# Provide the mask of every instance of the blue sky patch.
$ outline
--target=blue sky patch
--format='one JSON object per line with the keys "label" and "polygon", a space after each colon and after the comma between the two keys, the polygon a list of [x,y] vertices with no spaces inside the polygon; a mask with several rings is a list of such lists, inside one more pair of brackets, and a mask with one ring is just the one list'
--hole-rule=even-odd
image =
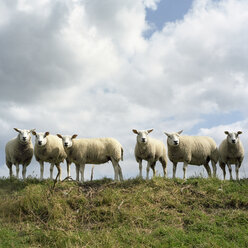
{"label": "blue sky patch", "polygon": [[173,22],[177,20],[183,19],[184,15],[188,12],[192,5],[192,0],[163,0],[159,2],[156,10],[148,9],[146,11],[146,19],[149,23],[153,23],[156,30],[161,30],[166,22]]}

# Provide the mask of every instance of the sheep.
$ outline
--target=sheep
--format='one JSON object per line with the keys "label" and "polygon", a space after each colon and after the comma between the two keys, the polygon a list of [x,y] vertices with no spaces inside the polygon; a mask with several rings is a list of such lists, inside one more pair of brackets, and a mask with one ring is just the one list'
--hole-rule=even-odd
{"label": "sheep", "polygon": [[81,182],[84,182],[84,174],[85,164],[101,164],[106,162],[111,161],[114,169],[115,179],[116,180],[120,179],[122,182],[123,178],[122,171],[118,161],[123,160],[123,149],[120,143],[116,139],[112,138],[90,138],[76,139],[77,134],[71,135],[73,136],[68,135],[62,136],[61,134],[57,134],[58,137],[62,139],[64,147],[67,157],[69,163],[75,163],[76,167],[76,180],[79,181],[79,169],[81,174]]}
{"label": "sheep", "polygon": [[233,181],[231,164],[235,164],[236,174],[236,180],[239,180],[239,169],[241,165],[244,158],[244,149],[242,143],[239,138],[239,135],[243,133],[240,131],[237,132],[238,133],[225,131],[224,133],[228,136],[223,140],[219,147],[219,164],[221,168],[223,171],[224,181],[226,176],[225,166],[227,165],[229,170],[230,175],[230,179]]}
{"label": "sheep", "polygon": [[13,176],[12,167],[13,163],[16,167],[16,177],[19,178],[19,166],[21,163],[23,167],[22,170],[22,175],[23,179],[26,179],[26,168],[30,163],[32,159],[33,155],[33,146],[31,138],[31,135],[30,135],[33,130],[24,130],[16,128],[13,129],[19,133],[17,137],[11,140],[6,144],[5,149],[6,160],[6,164],[9,169],[9,173],[11,178]]}
{"label": "sheep", "polygon": [[168,156],[170,160],[173,164],[173,178],[175,178],[176,174],[177,162],[184,162],[183,169],[183,179],[186,179],[186,172],[188,164],[199,166],[203,164],[207,171],[209,177],[211,177],[211,171],[208,163],[209,163],[210,159],[213,169],[213,176],[216,177],[216,164],[218,161],[218,150],[217,146],[215,142],[212,138],[203,136],[179,136],[184,131],[182,130],[176,133],[168,133],[164,132],[167,136]]}
{"label": "sheep", "polygon": [[142,160],[146,160],[147,162],[146,175],[146,179],[150,178],[149,177],[149,171],[151,167],[153,171],[153,177],[156,174],[155,169],[156,162],[159,160],[162,164],[164,177],[167,177],[167,159],[166,150],[165,146],[162,141],[149,137],[148,134],[153,131],[153,129],[147,130],[140,130],[132,129],[133,133],[137,134],[137,140],[134,153],[135,153],[135,156],[136,160],[139,164],[139,175],[142,179]]}
{"label": "sheep", "polygon": [[50,135],[50,133],[48,132],[42,133],[38,133],[34,131],[32,133],[35,137],[35,141],[34,154],[37,161],[39,162],[40,166],[40,179],[43,180],[44,168],[44,162],[49,162],[50,164],[50,178],[52,181],[53,177],[53,170],[55,164],[58,170],[58,177],[60,182],[61,180],[61,170],[60,163],[64,162],[67,156],[64,150],[62,142],[58,137],[54,135]]}

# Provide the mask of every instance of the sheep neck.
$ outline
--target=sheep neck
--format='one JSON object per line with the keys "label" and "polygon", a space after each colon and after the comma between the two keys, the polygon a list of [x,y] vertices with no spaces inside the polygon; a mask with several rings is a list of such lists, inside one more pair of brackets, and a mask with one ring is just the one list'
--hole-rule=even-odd
{"label": "sheep neck", "polygon": [[146,152],[148,148],[148,143],[142,144],[140,143],[138,147],[140,155],[141,154],[147,153]]}
{"label": "sheep neck", "polygon": [[240,144],[239,140],[236,144],[232,144],[227,141],[228,150],[234,153],[236,153],[239,149]]}
{"label": "sheep neck", "polygon": [[29,148],[30,142],[26,143],[24,143],[19,140],[18,145],[19,149],[22,151],[28,150]]}
{"label": "sheep neck", "polygon": [[65,151],[67,155],[68,156],[72,156],[73,151],[72,146],[71,147],[67,147],[65,150]]}
{"label": "sheep neck", "polygon": [[49,142],[48,138],[47,141],[45,145],[39,146],[39,149],[42,150],[46,150],[48,146]]}
{"label": "sheep neck", "polygon": [[167,139],[167,144],[168,150],[176,152],[174,151],[177,151],[179,148],[179,146],[181,142],[180,141],[178,146],[174,146],[170,144],[169,143]]}

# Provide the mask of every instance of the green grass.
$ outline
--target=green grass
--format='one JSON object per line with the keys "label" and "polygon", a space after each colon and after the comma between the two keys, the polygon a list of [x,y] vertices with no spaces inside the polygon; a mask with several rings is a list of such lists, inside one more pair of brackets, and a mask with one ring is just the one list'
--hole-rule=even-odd
{"label": "green grass", "polygon": [[217,179],[191,178],[186,181],[158,178],[148,180],[132,179],[119,183],[106,179],[80,184],[73,182],[63,182],[54,184],[51,180],[41,181],[30,178],[24,181],[13,179],[0,179],[0,247],[146,247],[248,247],[248,180],[232,181],[221,181]]}

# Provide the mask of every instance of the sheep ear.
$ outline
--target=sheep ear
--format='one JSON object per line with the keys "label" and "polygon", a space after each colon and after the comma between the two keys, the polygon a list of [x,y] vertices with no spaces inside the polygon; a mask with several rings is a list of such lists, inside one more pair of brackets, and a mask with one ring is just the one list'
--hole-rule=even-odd
{"label": "sheep ear", "polygon": [[63,138],[61,134],[57,134],[58,137],[62,139]]}
{"label": "sheep ear", "polygon": [[238,135],[242,134],[242,131],[238,131],[237,133]]}
{"label": "sheep ear", "polygon": [[171,135],[168,133],[164,132],[165,135],[169,137]]}
{"label": "sheep ear", "polygon": [[179,130],[181,131],[177,132],[177,134],[181,134],[183,131],[184,130]]}
{"label": "sheep ear", "polygon": [[155,129],[150,129],[146,131],[149,133],[151,132]]}
{"label": "sheep ear", "polygon": [[45,132],[44,138],[45,137],[47,137],[50,133],[49,132]]}
{"label": "sheep ear", "polygon": [[20,133],[21,132],[20,129],[16,128],[14,128],[14,130]]}
{"label": "sheep ear", "polygon": [[138,131],[135,129],[131,130],[134,132],[132,133],[138,134]]}
{"label": "sheep ear", "polygon": [[33,134],[33,132],[36,133],[35,130],[36,129],[31,129],[30,132],[31,133]]}
{"label": "sheep ear", "polygon": [[36,131],[34,130],[35,129],[31,130],[31,132],[35,137],[36,135]]}
{"label": "sheep ear", "polygon": [[71,139],[74,139],[79,135],[75,134],[73,135],[72,135]]}
{"label": "sheep ear", "polygon": [[229,132],[228,131],[224,131],[225,134],[228,135],[229,135]]}

